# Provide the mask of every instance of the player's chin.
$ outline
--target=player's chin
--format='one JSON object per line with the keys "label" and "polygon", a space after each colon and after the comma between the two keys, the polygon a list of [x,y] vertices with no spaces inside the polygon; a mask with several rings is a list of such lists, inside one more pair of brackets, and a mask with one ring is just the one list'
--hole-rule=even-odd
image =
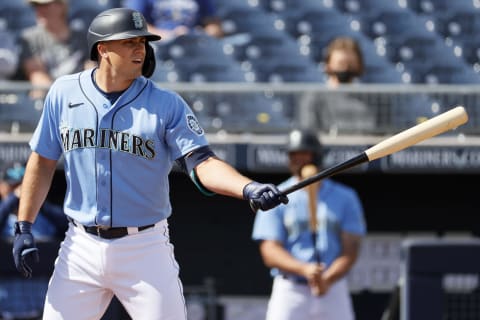
{"label": "player's chin", "polygon": [[132,63],[132,68],[131,66],[132,74],[135,78],[140,76],[142,75],[143,63],[133,62]]}
{"label": "player's chin", "polygon": [[131,74],[132,78],[137,78],[141,76],[142,76],[142,68],[140,67],[141,68],[136,68],[132,69]]}

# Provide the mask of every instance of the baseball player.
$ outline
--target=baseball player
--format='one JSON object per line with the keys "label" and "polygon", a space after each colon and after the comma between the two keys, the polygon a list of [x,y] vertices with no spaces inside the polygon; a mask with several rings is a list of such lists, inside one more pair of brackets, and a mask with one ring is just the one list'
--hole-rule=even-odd
{"label": "baseball player", "polygon": [[[259,211],[255,218],[252,238],[259,243],[260,252],[266,266],[270,268],[274,280],[266,316],[266,320],[296,320],[311,319],[334,320],[354,320],[354,313],[345,276],[355,262],[358,254],[361,238],[366,232],[362,206],[356,192],[349,187],[329,179],[325,179],[317,185],[316,194],[316,233],[310,229],[309,203],[308,194],[304,188],[290,194],[288,205],[275,208],[266,212]],[[280,188],[286,188],[298,182],[301,178],[302,168],[307,165],[321,166],[321,144],[314,133],[302,130],[294,130],[290,133],[287,146],[289,161],[289,166],[292,176],[281,184]],[[312,233],[316,235],[312,240]]]}
{"label": "baseball player", "polygon": [[185,170],[201,191],[207,194],[220,194],[252,201],[265,211],[289,200],[274,185],[258,183],[242,175],[230,165],[218,159],[209,147],[202,128],[189,107],[178,94],[160,88],[147,78],[154,72],[155,62],[150,41],[160,40],[159,36],[149,33],[143,15],[136,11],[125,8],[114,8],[102,12],[93,19],[89,27],[87,36],[92,59],[98,62],[97,68],[58,78],[49,89],[40,121],[30,141],[32,152],[27,163],[13,245],[13,256],[17,269],[26,277],[31,276],[33,263],[39,256],[31,230],[37,212],[49,189],[57,161],[63,155],[67,186],[64,204],[64,210],[70,222],[50,279],[42,318],[50,320],[63,319],[74,320],[100,319],[114,294],[133,319],[186,319],[186,309],[177,265],[169,239],[167,218],[171,215],[168,175],[175,161]]}

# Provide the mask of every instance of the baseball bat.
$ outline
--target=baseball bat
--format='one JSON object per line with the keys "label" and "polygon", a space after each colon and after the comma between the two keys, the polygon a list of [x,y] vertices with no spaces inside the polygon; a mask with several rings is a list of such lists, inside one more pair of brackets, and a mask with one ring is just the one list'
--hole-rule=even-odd
{"label": "baseball bat", "polygon": [[[420,142],[455,128],[467,122],[468,118],[467,112],[463,106],[458,106],[445,112],[390,137],[378,143],[352,158],[326,169],[289,187],[284,190],[280,190],[282,194],[287,195],[317,181],[330,177],[345,170],[359,165],[363,163],[369,162],[405,149]],[[253,201],[250,201],[250,206],[255,213],[259,209]]]}
{"label": "baseball bat", "polygon": [[[318,225],[317,216],[317,190],[318,192],[317,184],[312,183],[305,188],[307,188],[309,207],[309,226],[312,233],[316,233]],[[318,173],[318,170],[316,166],[312,164],[304,166],[301,171],[301,175],[302,179],[308,178]]]}
{"label": "baseball bat", "polygon": [[[320,256],[319,251],[317,247],[318,223],[317,215],[318,197],[318,190],[319,183],[313,183],[305,187],[308,195],[309,213],[309,225],[311,234],[312,246],[314,253],[314,260],[316,263],[320,263]],[[312,164],[308,164],[303,166],[300,173],[301,178],[304,179],[312,176],[318,173],[318,168]],[[320,290],[318,286],[312,285],[310,289],[312,294],[317,296],[320,295]]]}

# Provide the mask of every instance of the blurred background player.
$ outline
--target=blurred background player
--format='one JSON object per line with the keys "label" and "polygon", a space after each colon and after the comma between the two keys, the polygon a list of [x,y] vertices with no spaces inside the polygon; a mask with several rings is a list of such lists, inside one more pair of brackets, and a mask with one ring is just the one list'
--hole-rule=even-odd
{"label": "blurred background player", "polygon": [[[309,209],[307,192],[303,189],[289,194],[289,204],[264,212],[259,211],[256,216],[253,229],[252,238],[259,243],[260,253],[266,266],[270,268],[274,280],[266,317],[267,320],[304,320],[311,319],[334,320],[354,320],[354,312],[345,276],[356,262],[362,237],[366,234],[363,207],[357,194],[352,188],[329,179],[324,179],[317,186],[317,218],[318,222],[316,244],[313,243],[309,226]],[[322,147],[316,135],[312,132],[304,130],[294,130],[289,134],[287,148],[291,177],[279,186],[280,190],[301,181],[300,171],[306,165],[313,164],[321,170]],[[317,253],[319,257],[319,262],[315,257]]]}
{"label": "blurred background player", "polygon": [[125,0],[123,3],[124,7],[136,10],[142,13],[146,18],[148,25],[148,30],[153,33],[161,36],[162,40],[166,42],[186,33],[195,32],[203,32],[214,37],[222,37],[223,33],[219,17],[216,14],[215,6],[213,2],[209,0]]}
{"label": "blurred background player", "polygon": [[[14,224],[17,220],[17,215],[22,182],[25,170],[24,165],[18,162],[4,164],[0,172],[0,228],[1,236],[11,238],[14,234]],[[68,222],[64,214],[62,207],[47,200],[42,205],[37,219],[32,227],[32,234],[37,238],[63,238],[68,226]]]}

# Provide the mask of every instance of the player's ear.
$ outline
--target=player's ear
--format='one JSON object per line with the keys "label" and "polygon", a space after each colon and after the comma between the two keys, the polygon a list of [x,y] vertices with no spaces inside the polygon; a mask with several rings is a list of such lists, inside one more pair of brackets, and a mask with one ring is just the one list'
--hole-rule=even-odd
{"label": "player's ear", "polygon": [[106,46],[101,42],[99,42],[96,46],[97,53],[98,57],[106,58],[107,57],[107,53]]}

